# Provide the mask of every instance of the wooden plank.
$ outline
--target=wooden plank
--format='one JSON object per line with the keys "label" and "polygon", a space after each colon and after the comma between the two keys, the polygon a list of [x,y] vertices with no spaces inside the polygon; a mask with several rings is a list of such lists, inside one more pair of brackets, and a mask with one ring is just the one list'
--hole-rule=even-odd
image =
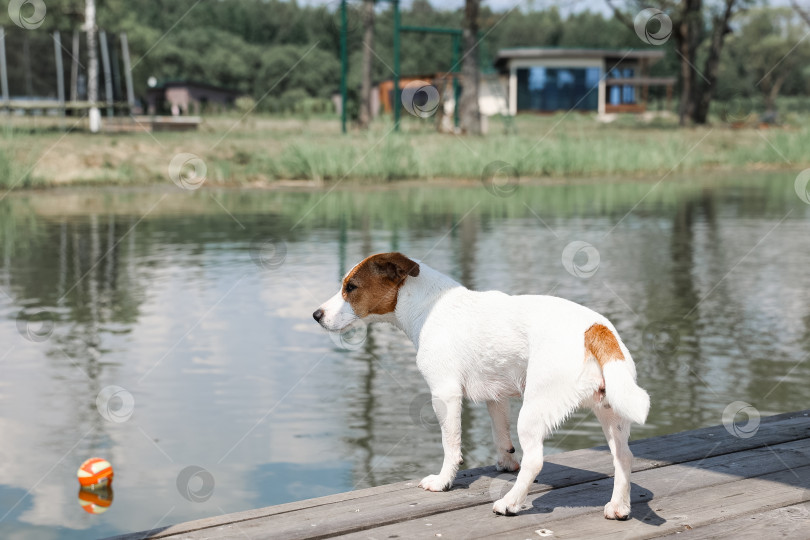
{"label": "wooden plank", "polygon": [[154,117],[149,117],[153,131],[179,131],[196,130],[201,122],[201,118],[198,116],[152,116]]}
{"label": "wooden plank", "polygon": [[644,77],[622,78],[612,78],[608,77],[604,81],[607,86],[623,86],[662,85],[667,85],[674,84],[678,80],[674,77]]}
{"label": "wooden plank", "polygon": [[[284,532],[285,537],[313,538],[312,524],[328,524],[329,530],[319,530],[316,535],[331,535],[362,530],[371,526],[381,526],[471,507],[491,504],[489,490],[494,469],[490,467],[463,472],[453,490],[443,494],[429,494],[415,488],[415,482],[405,482],[305,501],[189,522],[153,531],[120,536],[115,538],[143,538],[145,534],[156,538],[236,524],[243,528],[253,519],[269,524],[274,532]],[[754,448],[760,448],[810,437],[810,422],[805,411],[764,418],[756,435],[748,439],[733,438],[723,426],[719,426],[633,442],[632,447],[636,456],[634,471],[651,470],[675,463],[699,460]],[[602,448],[583,450],[550,456],[540,478],[544,483],[534,485],[530,493],[535,494],[557,488],[602,480],[612,473],[612,461],[606,450]],[[373,512],[354,512],[361,507],[374,508]]]}
{"label": "wooden plank", "polygon": [[[602,516],[602,507],[610,498],[613,485],[612,478],[559,489],[528,498],[529,507],[517,516],[507,518],[491,514],[491,504],[504,491],[500,485],[489,494],[490,498],[484,505],[427,516],[365,531],[348,534],[345,538],[387,538],[393,536],[420,538],[429,538],[437,533],[453,537],[494,537],[498,535],[522,534],[529,528],[530,532],[542,528],[555,529],[547,523],[581,519],[585,516],[595,516],[603,522],[608,522]],[[657,516],[655,511],[662,496],[690,498],[697,489],[711,489],[725,484],[736,483],[743,479],[782,472],[787,468],[805,466],[810,460],[810,438],[771,447],[750,450],[731,456],[719,456],[700,462],[692,462],[634,473],[631,477],[633,488],[631,494],[633,519],[655,523]],[[249,534],[258,530],[246,525],[242,527]]]}
{"label": "wooden plank", "polygon": [[[705,538],[701,531],[701,527],[719,522],[723,518],[727,519],[748,516],[756,512],[810,501],[810,465],[728,483],[655,499],[652,508],[653,513],[644,520],[634,519],[624,522],[610,521],[595,513],[591,513],[560,521],[548,521],[541,527],[553,532],[553,539],[588,538],[622,539],[651,538],[684,531],[696,530],[695,535]],[[489,538],[525,538],[534,533],[537,527],[528,527],[488,537]],[[472,538],[485,538],[476,534]]]}
{"label": "wooden plank", "polygon": [[729,519],[725,518],[707,526],[676,532],[661,538],[707,538],[745,540],[760,540],[779,537],[790,538],[807,538],[810,534],[810,501],[798,504],[782,507]]}
{"label": "wooden plank", "polygon": [[0,107],[8,109],[34,110],[57,109],[64,107],[71,109],[87,109],[93,107],[93,103],[85,101],[73,102],[66,102],[62,104],[57,100],[20,100],[14,99],[4,103],[0,103]]}
{"label": "wooden plank", "polygon": [[[810,426],[804,413],[792,413],[764,419],[755,438],[747,439],[737,439],[730,436],[723,427],[712,427],[685,433],[664,436],[633,443],[635,454],[661,455],[663,445],[670,460],[648,463],[636,460],[635,470],[658,467],[678,460],[685,461],[691,457],[698,458],[721,453],[723,449],[735,450],[760,444],[775,444],[783,440],[793,440],[810,435]],[[314,509],[315,519],[324,518],[326,512],[335,513],[343,519],[336,519],[337,530],[356,519],[346,519],[344,509],[339,503],[350,500],[362,502],[367,497],[372,497],[379,504],[393,498],[393,504],[397,502],[397,493],[403,490],[409,490],[407,497],[411,498],[423,493],[413,487],[414,483],[404,482],[392,485],[335,495],[328,497],[190,522],[150,532],[155,538],[215,526],[220,524],[250,520],[284,513]],[[533,485],[532,494],[552,488],[605,478],[612,470],[610,458],[604,450],[601,459],[592,449],[572,452],[550,457],[542,478],[547,484]],[[396,522],[406,519],[475,505],[481,502],[467,500],[462,491],[457,488],[440,498],[424,500],[404,516],[395,511],[385,519],[381,519],[380,524]],[[495,469],[485,468],[464,473],[457,483],[462,487],[482,474],[493,474]],[[594,463],[601,464],[602,472],[596,474],[592,471],[580,471],[575,479],[569,469],[589,468]],[[568,469],[555,472],[552,463],[556,463]],[[307,520],[307,515],[296,514],[295,520]],[[142,537],[142,532],[130,537]]]}

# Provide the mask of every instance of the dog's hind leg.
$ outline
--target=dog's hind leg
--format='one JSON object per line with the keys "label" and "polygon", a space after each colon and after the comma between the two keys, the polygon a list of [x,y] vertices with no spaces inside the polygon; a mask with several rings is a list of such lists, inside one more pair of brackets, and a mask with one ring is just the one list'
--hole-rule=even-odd
{"label": "dog's hind leg", "polygon": [[620,416],[612,409],[597,403],[592,409],[600,422],[613,457],[615,471],[614,476],[614,487],[611,499],[605,506],[604,511],[605,518],[610,519],[624,520],[629,518],[630,512],[630,475],[632,467],[632,454],[629,448],[628,442],[630,431],[630,421]]}
{"label": "dog's hind leg", "polygon": [[487,406],[492,422],[492,429],[497,455],[496,469],[499,471],[517,471],[520,467],[520,463],[515,459],[514,454],[515,450],[511,440],[509,421],[509,409],[510,407],[509,398],[502,398],[501,400],[495,401],[487,401]]}
{"label": "dog's hind leg", "polygon": [[504,515],[513,515],[517,513],[525,501],[530,487],[542,469],[543,463],[543,441],[549,429],[557,422],[549,422],[550,418],[546,418],[550,403],[535,395],[533,399],[526,399],[520,412],[517,427],[519,439],[523,455],[520,466],[521,467],[514,486],[504,497],[494,503],[493,512]]}

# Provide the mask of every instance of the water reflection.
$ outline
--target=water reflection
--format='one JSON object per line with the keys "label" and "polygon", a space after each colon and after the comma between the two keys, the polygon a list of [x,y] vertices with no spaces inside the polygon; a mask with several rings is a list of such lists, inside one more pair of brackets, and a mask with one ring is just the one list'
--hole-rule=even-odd
{"label": "water reflection", "polygon": [[113,502],[114,496],[112,486],[108,485],[101,488],[95,489],[80,488],[78,494],[78,499],[80,507],[87,513],[95,515],[104,513],[109,509]]}
{"label": "water reflection", "polygon": [[[438,428],[423,415],[426,386],[414,365],[412,344],[391,327],[371,326],[362,345],[343,351],[310,320],[313,308],[335,292],[340,277],[357,261],[376,251],[403,250],[474,288],[560,295],[593,307],[613,320],[637,358],[640,382],[654,398],[649,424],[634,431],[635,438],[720,423],[724,408],[733,401],[750,402],[764,415],[808,406],[810,327],[807,234],[809,207],[796,198],[791,175],[710,179],[701,183],[682,178],[654,189],[646,183],[523,187],[511,198],[492,197],[484,188],[408,187],[386,190],[336,190],[327,197],[313,192],[260,192],[73,191],[9,196],[0,205],[2,377],[0,381],[0,471],[0,512],[5,536],[88,537],[135,530],[426,475],[438,469],[442,458]],[[95,454],[109,460],[116,469],[116,503],[100,516],[82,512],[76,502],[75,468]],[[466,403],[463,420],[465,467],[492,462],[489,420],[484,406]],[[547,445],[551,452],[603,444],[601,430],[590,416],[578,413]],[[599,252],[599,265],[591,277],[578,277],[564,268],[560,254],[573,241],[586,242]],[[133,399],[105,398],[107,415],[99,413],[98,396],[114,385]]]}

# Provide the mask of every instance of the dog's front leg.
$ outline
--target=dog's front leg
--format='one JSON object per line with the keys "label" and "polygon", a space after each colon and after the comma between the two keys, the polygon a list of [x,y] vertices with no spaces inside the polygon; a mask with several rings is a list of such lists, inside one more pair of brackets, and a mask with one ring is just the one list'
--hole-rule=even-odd
{"label": "dog's front leg", "polygon": [[460,393],[456,395],[447,395],[433,396],[432,400],[434,411],[441,426],[442,440],[444,451],[444,459],[441,471],[438,475],[430,475],[422,479],[419,486],[429,491],[445,491],[451,487],[459,466],[462,461],[461,448],[461,403],[462,397]]}

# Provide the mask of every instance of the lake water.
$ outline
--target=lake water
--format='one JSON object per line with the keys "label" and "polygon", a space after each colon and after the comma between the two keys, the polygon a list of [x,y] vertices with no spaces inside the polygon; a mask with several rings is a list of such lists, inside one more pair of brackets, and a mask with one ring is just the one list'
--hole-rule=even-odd
{"label": "lake water", "polygon": [[[593,181],[583,184],[532,186],[489,192],[476,182],[458,186],[399,185],[384,189],[338,188],[332,191],[86,190],[7,195],[0,203],[0,339],[0,536],[7,538],[83,538],[109,535],[423,476],[438,471],[442,458],[440,436],[410,342],[394,328],[373,325],[364,339],[334,340],[314,323],[310,313],[337,290],[341,275],[367,254],[398,249],[445,272],[471,288],[558,295],[586,304],[610,317],[634,354],[641,383],[654,402],[647,425],[633,428],[634,439],[722,423],[725,414],[766,415],[810,407],[810,242],[810,207],[794,193],[795,172],[696,178],[669,177],[662,183]],[[106,458],[115,466],[114,501],[105,514],[89,515],[78,503],[77,467],[92,455]],[[493,463],[489,419],[484,405],[466,404],[463,423],[465,467]],[[549,453],[604,444],[603,436],[592,415],[575,414],[546,445]]]}

